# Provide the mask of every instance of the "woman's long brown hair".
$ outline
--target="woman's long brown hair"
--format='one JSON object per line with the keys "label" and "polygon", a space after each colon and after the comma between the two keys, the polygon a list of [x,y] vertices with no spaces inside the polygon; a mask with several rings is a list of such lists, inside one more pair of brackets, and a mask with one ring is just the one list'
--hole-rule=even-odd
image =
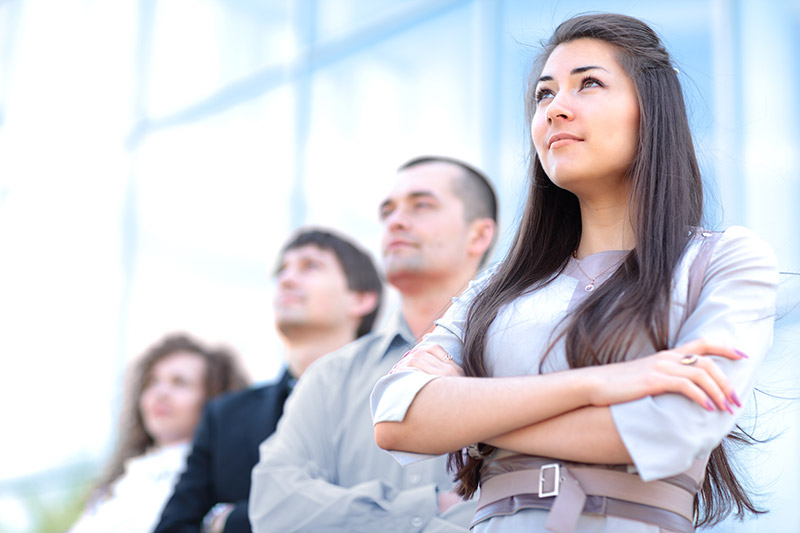
{"label": "woman's long brown hair", "polygon": [[[629,172],[631,195],[629,209],[636,235],[635,247],[618,270],[571,314],[562,332],[568,364],[575,368],[623,361],[635,338],[643,331],[655,350],[668,349],[670,290],[676,267],[688,242],[688,228],[701,224],[703,204],[702,183],[680,84],[668,53],[654,30],[635,18],[612,14],[594,14],[575,17],[562,23],[546,43],[531,72],[526,93],[526,117],[529,126],[535,110],[534,91],[546,59],[558,45],[582,38],[600,39],[616,48],[619,62],[636,86],[640,110],[638,150]],[[577,196],[553,184],[544,172],[531,141],[528,176],[529,190],[524,213],[509,253],[495,275],[471,304],[465,337],[463,369],[467,376],[485,377],[484,354],[488,330],[502,306],[534,288],[543,286],[563,270],[581,238],[581,217]],[[700,501],[695,506],[698,525],[709,525],[724,519],[735,505],[739,513],[760,512],[737,480],[722,444],[711,453]],[[480,482],[481,461],[460,451],[450,454],[450,467],[456,474],[460,494],[471,497]],[[481,443],[480,448],[485,454],[493,448]]]}

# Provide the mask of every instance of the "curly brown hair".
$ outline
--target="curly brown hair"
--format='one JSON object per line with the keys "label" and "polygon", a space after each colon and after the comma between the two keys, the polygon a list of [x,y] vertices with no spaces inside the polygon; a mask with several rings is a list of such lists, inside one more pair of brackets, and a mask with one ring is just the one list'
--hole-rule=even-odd
{"label": "curly brown hair", "polygon": [[176,352],[189,352],[199,355],[205,362],[205,402],[223,393],[239,390],[249,386],[250,380],[243,368],[238,357],[233,351],[221,347],[209,348],[199,341],[184,333],[174,333],[166,336],[147,350],[138,360],[131,364],[127,372],[125,391],[118,431],[116,448],[109,463],[94,490],[92,500],[107,495],[111,486],[124,472],[124,462],[130,458],[144,454],[148,448],[154,445],[153,437],[147,433],[139,406],[139,401],[148,378],[153,368],[159,361]]}

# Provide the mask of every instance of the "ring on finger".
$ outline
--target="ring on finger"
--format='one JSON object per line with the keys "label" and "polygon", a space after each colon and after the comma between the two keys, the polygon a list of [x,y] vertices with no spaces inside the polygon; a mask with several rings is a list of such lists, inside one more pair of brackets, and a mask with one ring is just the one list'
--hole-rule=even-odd
{"label": "ring on finger", "polygon": [[697,362],[698,358],[698,354],[688,354],[684,355],[680,360],[681,365],[693,365]]}
{"label": "ring on finger", "polygon": [[453,359],[453,357],[449,354],[447,353],[446,352],[442,358],[443,363]]}

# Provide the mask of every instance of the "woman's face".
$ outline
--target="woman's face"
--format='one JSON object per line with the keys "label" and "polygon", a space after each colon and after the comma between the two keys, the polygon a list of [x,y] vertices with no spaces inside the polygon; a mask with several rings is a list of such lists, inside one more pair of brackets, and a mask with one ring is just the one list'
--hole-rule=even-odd
{"label": "woman's face", "polygon": [[191,441],[205,402],[205,383],[206,365],[204,359],[199,355],[191,352],[179,351],[166,356],[155,363],[146,379],[139,402],[139,406],[146,430],[158,446],[169,445]]}
{"label": "woman's face", "polygon": [[627,174],[635,156],[638,142],[639,108],[635,85],[618,62],[615,49],[606,42],[587,37],[558,45],[549,57],[535,88],[534,97],[537,103],[531,126],[533,142],[546,175],[558,186],[571,191],[581,198],[613,193],[627,198]]}

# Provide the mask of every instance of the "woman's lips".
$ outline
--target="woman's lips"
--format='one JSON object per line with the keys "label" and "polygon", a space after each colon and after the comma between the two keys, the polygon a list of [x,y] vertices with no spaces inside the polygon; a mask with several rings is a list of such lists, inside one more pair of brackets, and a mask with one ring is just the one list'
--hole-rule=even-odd
{"label": "woman's lips", "polygon": [[568,145],[574,143],[583,141],[582,139],[572,134],[566,133],[561,133],[551,136],[548,140],[548,148],[552,149]]}

